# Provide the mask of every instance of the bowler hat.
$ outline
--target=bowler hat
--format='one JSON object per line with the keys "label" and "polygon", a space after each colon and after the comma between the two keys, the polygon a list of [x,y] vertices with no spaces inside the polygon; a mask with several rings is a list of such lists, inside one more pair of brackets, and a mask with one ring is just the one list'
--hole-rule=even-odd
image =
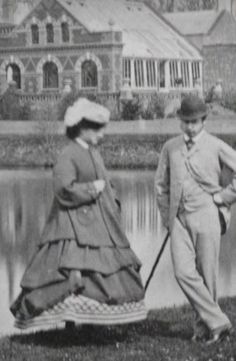
{"label": "bowler hat", "polygon": [[207,106],[203,100],[197,96],[195,95],[189,95],[191,96],[187,96],[182,100],[180,109],[178,109],[177,114],[183,121],[185,120],[189,120],[196,119],[204,117],[208,114],[208,110]]}
{"label": "bowler hat", "polygon": [[83,118],[88,120],[89,121],[100,124],[104,124],[108,123],[110,116],[110,112],[108,109],[101,105],[97,103],[87,100],[89,99],[83,98],[78,98],[80,99],[76,100],[72,106],[69,106],[65,114],[64,121],[64,123],[66,127],[70,127],[80,123]]}

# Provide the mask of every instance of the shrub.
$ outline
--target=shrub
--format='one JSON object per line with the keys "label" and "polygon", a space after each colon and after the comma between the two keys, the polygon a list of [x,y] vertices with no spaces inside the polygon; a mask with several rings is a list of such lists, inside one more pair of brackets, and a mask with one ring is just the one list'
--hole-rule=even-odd
{"label": "shrub", "polygon": [[236,111],[236,89],[230,89],[228,90],[223,92],[222,100],[221,101],[221,105],[224,107],[234,111],[235,113]]}
{"label": "shrub", "polygon": [[141,103],[138,97],[139,96],[133,96],[135,97],[131,100],[122,100],[121,103],[121,118],[124,120],[134,120],[138,119],[141,113]]}
{"label": "shrub", "polygon": [[57,120],[57,107],[55,104],[46,102],[44,103],[42,102],[31,106],[31,117],[30,119],[34,121],[53,121]]}
{"label": "shrub", "polygon": [[20,106],[19,114],[19,118],[17,119],[22,120],[31,120],[31,107],[29,103],[24,103],[24,104]]}
{"label": "shrub", "polygon": [[58,120],[63,120],[64,118],[65,113],[68,107],[72,105],[77,99],[81,97],[85,97],[92,101],[99,103],[101,103],[100,102],[96,94],[84,94],[79,91],[71,91],[71,92],[63,96],[59,102],[57,106],[57,116]]}
{"label": "shrub", "polygon": [[154,93],[148,96],[148,98],[144,98],[142,102],[142,108],[141,115],[143,119],[154,119],[163,118],[165,114],[166,102],[167,104],[166,96],[163,94]]}
{"label": "shrub", "polygon": [[17,92],[18,92],[14,86],[9,86],[9,87],[4,93],[1,98],[0,103],[0,113],[1,119],[6,120],[28,120],[30,117],[30,105],[27,103],[23,105],[20,104],[19,96],[18,96]]}
{"label": "shrub", "polygon": [[165,114],[166,103],[166,97],[164,95],[160,94],[155,94],[153,97],[152,101],[153,105],[152,105],[155,118],[163,118]]}

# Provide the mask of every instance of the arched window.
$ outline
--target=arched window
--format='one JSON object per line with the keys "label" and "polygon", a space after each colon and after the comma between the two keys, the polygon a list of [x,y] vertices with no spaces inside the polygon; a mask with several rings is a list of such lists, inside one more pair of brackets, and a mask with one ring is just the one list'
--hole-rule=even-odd
{"label": "arched window", "polygon": [[39,28],[37,24],[32,24],[31,26],[31,30],[32,44],[38,44],[39,42]]}
{"label": "arched window", "polygon": [[82,73],[82,80],[81,84],[82,88],[93,87],[97,87],[98,83],[97,71],[97,67],[94,61],[90,60],[87,60],[83,62],[81,67]]}
{"label": "arched window", "polygon": [[16,86],[19,90],[21,87],[21,74],[20,69],[18,65],[14,63],[10,64],[9,64],[6,69],[7,81],[8,82],[12,81],[12,80],[16,82]]}
{"label": "arched window", "polygon": [[50,23],[49,23],[47,24],[46,25],[47,41],[47,43],[53,43],[54,41],[54,32],[53,25]]}
{"label": "arched window", "polygon": [[70,36],[68,23],[66,22],[62,22],[61,25],[62,41],[64,43],[66,43],[70,41]]}
{"label": "arched window", "polygon": [[56,64],[52,62],[46,62],[43,67],[43,88],[58,88],[59,84],[58,77],[58,69]]}

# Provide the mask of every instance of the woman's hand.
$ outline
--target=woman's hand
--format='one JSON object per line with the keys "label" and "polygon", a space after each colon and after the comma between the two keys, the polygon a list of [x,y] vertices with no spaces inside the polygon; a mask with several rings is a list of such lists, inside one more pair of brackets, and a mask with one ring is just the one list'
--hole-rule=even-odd
{"label": "woman's hand", "polygon": [[105,180],[101,179],[99,179],[93,182],[93,183],[95,187],[98,194],[99,194],[104,190],[105,186]]}

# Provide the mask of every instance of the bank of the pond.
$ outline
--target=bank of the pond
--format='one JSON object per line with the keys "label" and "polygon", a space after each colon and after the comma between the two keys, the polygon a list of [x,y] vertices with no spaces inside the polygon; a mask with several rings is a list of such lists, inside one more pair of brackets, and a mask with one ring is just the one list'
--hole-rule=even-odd
{"label": "bank of the pond", "polygon": [[[44,332],[28,335],[17,335],[0,339],[0,361],[23,361],[27,360],[34,361],[50,360],[65,361],[93,361],[97,360],[110,361],[201,361],[236,361],[236,350],[235,333],[228,339],[218,344],[210,346],[206,346],[200,343],[194,343],[190,341],[192,333],[193,311],[187,306],[179,308],[174,308],[151,311],[147,320],[139,323],[130,325],[113,327],[82,327],[75,330],[61,330]],[[234,327],[236,327],[236,298],[228,298],[221,302],[222,308],[229,316]]]}
{"label": "bank of the pond", "polygon": [[[158,163],[158,158],[162,147],[166,140],[175,134],[157,134],[153,133],[139,134],[105,134],[104,142],[99,146],[106,165],[110,169],[155,169]],[[6,134],[0,134],[0,167],[21,167],[52,166],[61,150],[66,145],[67,141],[64,135],[58,134]],[[221,134],[218,136],[235,148],[236,148],[236,131],[231,134]]]}

